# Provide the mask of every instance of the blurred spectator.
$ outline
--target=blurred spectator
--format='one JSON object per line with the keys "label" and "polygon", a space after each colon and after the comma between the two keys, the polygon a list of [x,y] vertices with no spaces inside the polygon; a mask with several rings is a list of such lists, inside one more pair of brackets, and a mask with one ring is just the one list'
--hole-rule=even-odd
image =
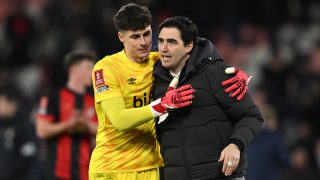
{"label": "blurred spectator", "polygon": [[314,127],[315,132],[318,132],[318,136],[319,134],[318,127],[320,127],[320,123],[319,119],[320,115],[319,106],[320,108],[320,40],[319,42],[315,48],[311,51],[309,60],[308,60],[305,71],[305,75],[301,81],[299,82],[302,86],[300,90],[302,90],[298,93],[301,94],[300,102],[302,103],[302,110],[305,112],[304,117],[308,117],[310,120],[312,127]]}
{"label": "blurred spectator", "polygon": [[[291,67],[292,71],[291,69],[290,75],[287,81],[282,81],[282,84],[286,83],[286,85],[278,89],[277,92],[284,91],[283,96],[287,96],[287,101],[283,101],[286,103],[280,103],[283,105],[277,108],[281,109],[287,108],[287,110],[282,112],[288,116],[294,117],[297,121],[302,121],[299,119],[303,119],[309,123],[314,136],[320,136],[318,129],[320,125],[320,121],[318,120],[320,115],[320,111],[318,110],[320,105],[320,43],[318,43],[310,52],[308,56],[299,58],[295,65]],[[278,88],[280,85],[280,79],[283,79],[281,75],[285,72],[283,70],[278,72],[278,76],[270,77],[268,82],[279,81]],[[282,98],[279,93],[276,97]],[[290,114],[286,113],[291,110]],[[277,98],[273,98],[275,102]],[[276,86],[276,84],[273,85]]]}
{"label": "blurred spectator", "polygon": [[292,148],[299,147],[305,147],[303,148],[307,151],[309,159],[308,161],[311,168],[315,169],[316,167],[316,162],[314,144],[315,140],[314,131],[313,132],[314,126],[313,128],[311,123],[305,120],[299,120],[296,125],[296,132],[295,132],[297,136],[295,142],[292,146],[294,147]]}
{"label": "blurred spectator", "polygon": [[87,92],[87,87],[91,86],[91,72],[95,62],[96,58],[94,53],[90,51],[80,50],[76,50],[66,54],[64,61],[68,74],[68,80],[66,86],[50,93],[49,95],[42,96],[39,105],[38,113],[36,117],[36,124],[37,134],[39,138],[46,140],[47,146],[46,164],[45,169],[46,172],[43,178],[50,180],[56,179],[71,180],[84,180],[88,179],[88,173],[89,161],[92,148],[92,138],[96,135],[97,120],[94,108],[94,100],[92,94]]}
{"label": "blurred spectator", "polygon": [[[291,82],[289,78],[289,74],[293,70],[290,70],[288,66],[283,59],[279,56],[276,56],[269,59],[268,58],[268,63],[263,65],[261,68],[263,75],[263,79],[259,82],[263,89],[265,90],[269,103],[273,105],[277,110],[277,114],[280,120],[281,119],[282,119],[289,116],[296,115],[295,112],[291,112],[293,113],[288,115],[287,111],[292,110],[291,108],[296,108],[288,103],[287,98],[289,95],[293,94],[293,90],[288,88],[288,84]],[[253,75],[255,79],[255,74],[253,74]],[[296,94],[293,95],[296,96]]]}
{"label": "blurred spectator", "polygon": [[275,111],[270,105],[266,104],[265,99],[265,94],[261,91],[256,91],[253,95],[255,102],[260,108],[262,113],[265,120],[264,125],[262,129],[256,136],[256,137],[250,145],[247,150],[248,168],[248,172],[246,178],[248,180],[281,180],[281,174],[282,170],[289,167],[289,157],[287,149],[278,129],[278,119],[277,115]]}
{"label": "blurred spectator", "polygon": [[285,180],[318,180],[320,176],[317,172],[316,169],[310,166],[310,157],[307,150],[304,146],[299,146],[294,147],[292,151],[291,152],[291,157],[292,167],[289,172],[286,173]]}
{"label": "blurred spectator", "polygon": [[36,179],[35,169],[37,164],[36,154],[37,150],[36,143],[36,138],[33,127],[29,120],[27,115],[20,110],[24,107],[21,106],[17,95],[12,88],[8,89],[1,89],[0,92],[0,156],[0,180],[32,180]]}
{"label": "blurred spectator", "polygon": [[268,35],[265,29],[262,27],[255,26],[251,24],[246,24],[241,27],[239,31],[241,43],[241,45],[247,48],[248,50],[248,54],[246,58],[246,60],[243,64],[246,71],[249,75],[253,75],[254,77],[250,83],[250,87],[256,87],[257,85],[262,83],[263,75],[262,69],[264,65],[265,65],[273,58],[273,54],[272,54],[269,40]]}
{"label": "blurred spectator", "polygon": [[17,3],[17,6],[15,10],[14,14],[8,17],[6,25],[6,32],[9,42],[11,49],[10,53],[9,58],[5,64],[5,65],[10,66],[16,66],[25,65],[30,63],[30,56],[29,51],[30,45],[33,39],[34,31],[34,26],[32,22],[29,18],[30,17],[26,16],[23,8],[23,4]]}

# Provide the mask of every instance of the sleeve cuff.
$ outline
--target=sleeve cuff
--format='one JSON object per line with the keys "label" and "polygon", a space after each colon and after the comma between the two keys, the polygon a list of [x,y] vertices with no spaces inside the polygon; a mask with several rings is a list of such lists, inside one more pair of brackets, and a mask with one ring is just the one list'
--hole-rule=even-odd
{"label": "sleeve cuff", "polygon": [[244,150],[244,145],[240,140],[233,138],[229,140],[229,144],[233,143],[234,144],[237,146],[238,146],[239,150],[242,151]]}

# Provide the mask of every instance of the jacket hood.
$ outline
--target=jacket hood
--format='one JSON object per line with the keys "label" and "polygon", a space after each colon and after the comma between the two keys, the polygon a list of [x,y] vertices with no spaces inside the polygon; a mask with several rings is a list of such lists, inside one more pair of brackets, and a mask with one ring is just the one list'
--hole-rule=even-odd
{"label": "jacket hood", "polygon": [[198,37],[196,41],[196,45],[195,45],[190,57],[185,66],[182,73],[183,77],[181,77],[180,81],[182,82],[187,78],[199,70],[207,64],[211,62],[213,62],[217,60],[223,61],[223,59],[213,44],[208,40],[204,38]]}

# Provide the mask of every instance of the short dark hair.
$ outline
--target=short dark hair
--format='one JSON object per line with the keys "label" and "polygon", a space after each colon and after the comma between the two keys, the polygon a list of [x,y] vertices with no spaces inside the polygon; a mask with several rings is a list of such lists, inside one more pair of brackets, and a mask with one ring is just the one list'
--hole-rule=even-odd
{"label": "short dark hair", "polygon": [[147,7],[139,5],[133,3],[129,3],[129,4],[122,6],[118,11],[113,17],[114,23],[118,31],[124,31],[131,30],[135,31],[144,29],[145,28],[150,25],[151,25],[152,16],[150,12]]}
{"label": "short dark hair", "polygon": [[192,42],[193,42],[195,45],[198,34],[198,30],[196,26],[191,20],[186,17],[182,16],[176,16],[168,18],[162,22],[159,26],[159,32],[165,27],[172,27],[176,28],[180,31],[181,37],[184,43],[184,45],[186,45]]}
{"label": "short dark hair", "polygon": [[8,86],[0,87],[0,96],[1,96],[5,97],[8,101],[18,103],[19,99],[20,99],[20,95],[17,90],[16,87],[15,87],[11,85],[6,85]]}
{"label": "short dark hair", "polygon": [[80,62],[84,59],[91,60],[89,61],[96,62],[97,56],[95,52],[90,50],[76,49],[66,54],[64,58],[64,67],[68,70],[71,66]]}

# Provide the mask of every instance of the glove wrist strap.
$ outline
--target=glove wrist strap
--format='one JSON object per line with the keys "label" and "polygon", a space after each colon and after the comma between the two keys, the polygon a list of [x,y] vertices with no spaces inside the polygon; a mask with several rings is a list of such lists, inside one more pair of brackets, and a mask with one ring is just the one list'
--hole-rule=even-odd
{"label": "glove wrist strap", "polygon": [[162,106],[161,105],[161,98],[158,99],[154,101],[149,104],[150,106],[151,111],[154,117],[157,117],[165,113],[166,113],[166,109]]}

